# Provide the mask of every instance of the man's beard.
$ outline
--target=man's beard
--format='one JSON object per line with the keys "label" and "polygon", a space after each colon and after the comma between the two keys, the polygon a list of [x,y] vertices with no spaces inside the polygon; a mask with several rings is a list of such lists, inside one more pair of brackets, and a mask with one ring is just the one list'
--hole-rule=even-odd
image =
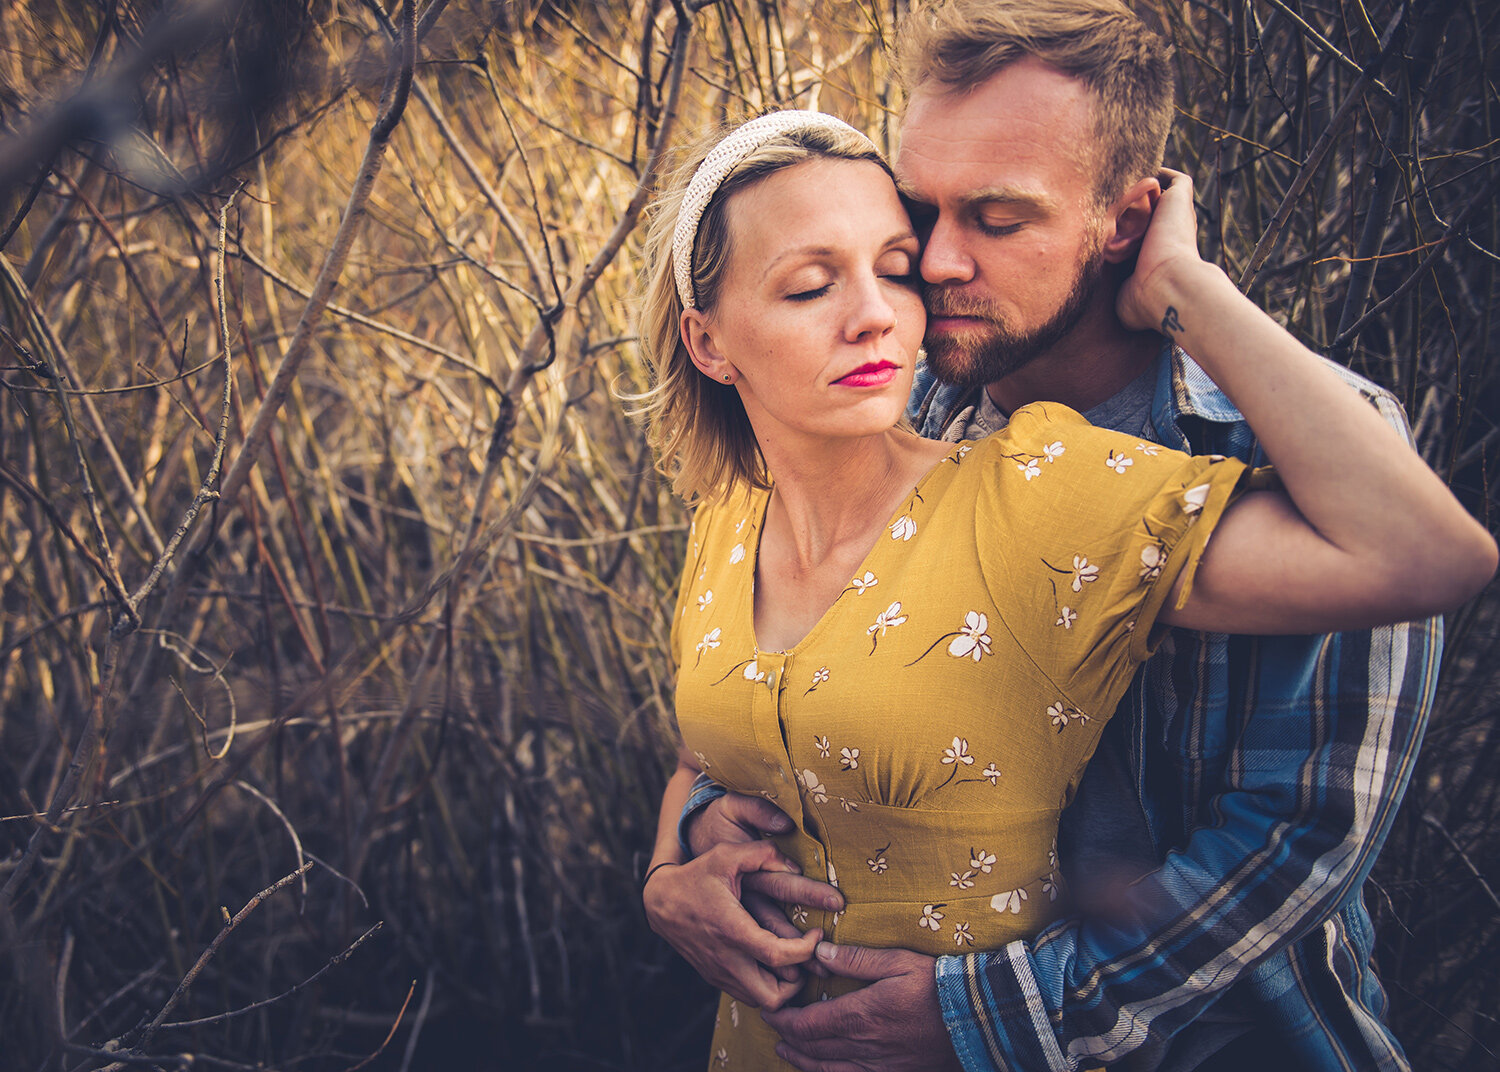
{"label": "man's beard", "polygon": [[1006,323],[996,305],[984,299],[964,294],[961,289],[932,286],[925,291],[924,298],[929,319],[946,316],[974,317],[983,322],[971,335],[929,334],[924,343],[928,364],[942,382],[976,388],[1006,378],[1051,349],[1078,325],[1105,275],[1102,248],[1096,245],[1086,255],[1062,304],[1046,322],[1029,331],[1021,331]]}

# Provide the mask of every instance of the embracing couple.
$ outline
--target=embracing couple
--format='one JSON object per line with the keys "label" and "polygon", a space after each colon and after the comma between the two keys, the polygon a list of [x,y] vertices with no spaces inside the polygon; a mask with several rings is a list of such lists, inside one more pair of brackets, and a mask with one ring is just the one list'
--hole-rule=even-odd
{"label": "embracing couple", "polygon": [[1414,452],[1391,396],[1308,352],[1198,256],[1191,181],[1159,167],[1173,107],[1167,47],[1117,0],[954,0],[918,9],[904,24],[898,59],[908,94],[898,153],[889,165],[863,134],[819,112],[773,112],[696,147],[657,205],[642,334],[656,377],[644,404],[663,469],[697,503],[672,630],[682,747],[643,892],[650,923],[722,991],[711,1069],[1405,1069],[1388,1029],[1360,890],[1408,779],[1435,682],[1440,614],[1475,593],[1495,570],[1495,546]]}

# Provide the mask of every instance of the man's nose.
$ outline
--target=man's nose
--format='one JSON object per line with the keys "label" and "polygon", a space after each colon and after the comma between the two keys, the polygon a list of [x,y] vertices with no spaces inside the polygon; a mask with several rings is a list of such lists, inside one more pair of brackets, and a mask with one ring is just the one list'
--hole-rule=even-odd
{"label": "man's nose", "polygon": [[926,283],[936,285],[968,282],[974,275],[975,266],[961,239],[960,228],[940,215],[933,225],[923,248],[920,264],[921,275]]}

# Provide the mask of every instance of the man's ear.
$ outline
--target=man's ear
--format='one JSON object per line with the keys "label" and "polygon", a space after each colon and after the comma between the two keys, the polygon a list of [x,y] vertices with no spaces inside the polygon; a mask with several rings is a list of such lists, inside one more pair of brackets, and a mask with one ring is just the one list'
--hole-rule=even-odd
{"label": "man's ear", "polygon": [[698,309],[685,309],[680,320],[680,336],[695,366],[707,377],[721,383],[732,383],[736,372],[720,349],[713,333],[710,318]]}
{"label": "man's ear", "polygon": [[1106,233],[1102,251],[1105,262],[1122,263],[1136,257],[1162,192],[1159,178],[1153,176],[1138,181],[1132,185],[1106,209]]}

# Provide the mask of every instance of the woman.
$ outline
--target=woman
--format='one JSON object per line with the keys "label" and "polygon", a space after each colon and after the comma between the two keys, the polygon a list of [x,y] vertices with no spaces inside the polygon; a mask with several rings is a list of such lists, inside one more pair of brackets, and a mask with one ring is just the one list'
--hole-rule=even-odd
{"label": "woman", "polygon": [[[1049,921],[1060,878],[1052,844],[1058,814],[1159,624],[1227,632],[1325,632],[1426,615],[1466,599],[1495,569],[1495,544],[1363,401],[1196,257],[1187,182],[1163,194],[1120,315],[1131,328],[1150,329],[1190,307],[1183,343],[1202,322],[1238,339],[1255,366],[1200,360],[1254,426],[1287,491],[1254,490],[1269,481],[1227,458],[1194,458],[1089,426],[1068,408],[1046,402],[1018,409],[1005,432],[973,445],[924,442],[899,425],[925,320],[915,278],[919,249],[886,167],[868,141],[835,119],[810,113],[777,113],[739,127],[663,198],[653,230],[646,341],[658,377],[649,402],[653,438],[680,492],[706,502],[695,518],[673,630],[684,757],[669,786],[644,898],[651,923],[726,993],[712,1050],[717,1067],[778,1068],[772,1032],[739,1005],[786,1002],[818,938],[939,953],[995,948]],[[795,826],[776,843],[732,847],[682,865],[674,820],[696,768],[735,789],[773,799]],[[789,925],[762,932],[737,903],[743,873],[796,868],[840,886],[843,910],[793,906]],[[844,980],[811,980],[805,998],[836,994]],[[687,920],[723,919],[717,942]]]}

